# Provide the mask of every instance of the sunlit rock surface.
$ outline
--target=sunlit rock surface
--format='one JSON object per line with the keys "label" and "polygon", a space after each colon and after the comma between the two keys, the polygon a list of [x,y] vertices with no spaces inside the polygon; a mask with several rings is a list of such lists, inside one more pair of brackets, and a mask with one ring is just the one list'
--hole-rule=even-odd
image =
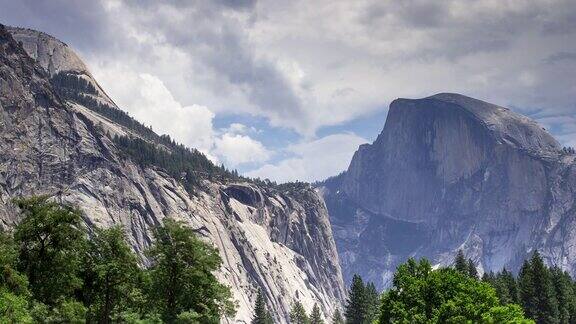
{"label": "sunlit rock surface", "polygon": [[304,185],[285,190],[250,182],[230,183],[224,180],[204,181],[202,188],[190,195],[177,180],[155,167],[142,168],[123,156],[110,139],[115,135],[139,136],[136,132],[101,115],[95,109],[97,105],[118,109],[93,78],[77,55],[65,44],[43,33],[25,29],[11,28],[7,30],[0,26],[0,153],[0,227],[9,228],[18,220],[10,198],[23,195],[49,195],[59,201],[76,205],[85,212],[84,220],[90,226],[110,226],[118,223],[124,226],[132,246],[140,255],[151,242],[151,228],[161,223],[165,217],[182,220],[195,229],[202,237],[216,246],[223,260],[223,266],[218,276],[231,287],[239,306],[237,317],[226,322],[249,322],[257,290],[261,288],[278,322],[286,322],[291,302],[298,299],[309,309],[317,302],[326,316],[330,316],[334,308],[343,302],[344,290],[337,254],[325,205],[314,190]]}

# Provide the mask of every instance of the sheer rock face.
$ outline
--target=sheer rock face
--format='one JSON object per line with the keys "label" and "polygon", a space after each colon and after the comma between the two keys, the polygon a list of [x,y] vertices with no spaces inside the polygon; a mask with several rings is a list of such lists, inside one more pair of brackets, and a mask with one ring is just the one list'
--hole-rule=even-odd
{"label": "sheer rock face", "polygon": [[504,108],[456,94],[440,94],[419,100],[398,99],[392,103],[384,129],[374,143],[360,146],[346,172],[321,184],[318,188],[323,194],[329,210],[345,278],[349,280],[357,272],[382,287],[388,286],[396,266],[410,257],[428,257],[438,264],[450,264],[456,251],[461,248],[475,261],[480,270],[518,269],[520,262],[535,249],[540,250],[549,264],[557,264],[576,275],[576,236],[575,203],[576,177],[575,156],[563,151],[555,139],[533,121]]}
{"label": "sheer rock face", "polygon": [[[78,56],[65,44],[41,32],[16,28],[5,28],[0,25],[0,153],[0,228],[10,228],[18,219],[10,198],[31,195],[48,195],[57,200],[79,206],[85,212],[84,220],[90,226],[109,226],[120,223],[125,228],[132,246],[140,255],[151,242],[151,228],[161,223],[165,217],[182,220],[191,226],[208,241],[216,245],[224,262],[219,277],[231,286],[239,306],[237,317],[228,322],[249,322],[257,289],[262,289],[278,321],[286,323],[291,302],[297,298],[310,308],[317,301],[327,316],[343,301],[345,294],[337,254],[325,205],[313,189],[305,187],[283,191],[279,189],[249,182],[204,181],[203,186],[192,196],[174,179],[156,167],[143,168],[123,156],[108,136],[128,134],[138,136],[134,131],[98,114],[90,105],[98,104],[118,109],[92,77]],[[94,100],[77,100],[81,97]]]}

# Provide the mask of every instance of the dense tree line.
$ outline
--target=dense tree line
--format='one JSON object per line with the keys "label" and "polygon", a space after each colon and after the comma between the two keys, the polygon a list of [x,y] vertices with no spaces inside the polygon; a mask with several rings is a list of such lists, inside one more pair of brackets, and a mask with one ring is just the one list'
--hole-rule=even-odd
{"label": "dense tree line", "polygon": [[191,229],[173,220],[165,220],[164,225],[154,230],[154,242],[147,252],[150,266],[146,268],[140,267],[138,258],[128,244],[121,228],[95,229],[92,233],[82,224],[80,212],[76,209],[50,202],[43,198],[31,198],[16,201],[24,217],[13,232],[5,232],[0,234],[0,323],[42,323],[47,322],[70,323],[109,323],[113,322],[134,323],[218,323],[221,317],[234,314],[235,308],[229,288],[218,282],[212,273],[220,267],[221,260],[215,249],[199,240]]}
{"label": "dense tree line", "polygon": [[450,268],[442,268],[434,270],[429,262],[424,259],[418,261],[412,259],[398,268],[394,276],[392,288],[383,294],[380,312],[380,323],[526,323],[531,323],[524,316],[521,308],[514,304],[500,304],[495,289],[489,284],[481,281],[470,275],[470,270],[467,262],[455,265],[462,269]]}
{"label": "dense tree line", "polygon": [[233,179],[238,177],[237,173],[227,171],[225,168],[216,166],[198,151],[189,149],[183,145],[173,143],[169,150],[161,148],[154,144],[137,137],[115,136],[114,141],[124,154],[126,154],[133,161],[143,166],[155,166],[164,169],[171,176],[175,179],[180,180],[183,185],[188,192],[192,193],[199,184],[201,179],[224,178]]}
{"label": "dense tree line", "polygon": [[83,74],[68,71],[64,72],[58,72],[49,80],[60,97],[73,101],[105,117],[118,124],[128,128],[145,138],[150,140],[154,140],[159,136],[149,127],[147,127],[136,120],[127,113],[100,100],[94,96],[98,94],[98,90],[88,81]]}
{"label": "dense tree line", "polygon": [[487,273],[483,276],[482,280],[491,284],[496,291],[501,303],[513,303],[521,305],[528,317],[533,319],[538,323],[576,323],[576,283],[567,272],[563,271],[558,266],[547,267],[537,250],[529,260],[525,261],[516,277],[509,271],[505,269],[497,273]]}
{"label": "dense tree line", "polygon": [[[455,259],[453,267],[434,269],[426,259],[416,260],[410,259],[404,264],[400,265],[394,275],[392,287],[381,294],[377,293],[372,284],[364,284],[360,276],[354,276],[351,284],[345,309],[345,323],[355,324],[376,323],[532,323],[521,306],[514,302],[520,300],[503,300],[500,294],[492,283],[479,279],[476,269],[473,263],[465,258],[463,253],[459,252]],[[508,282],[510,276],[506,274],[507,279],[502,282]]]}
{"label": "dense tree line", "polygon": [[189,193],[193,193],[195,188],[201,185],[200,179],[221,180],[239,180],[250,181],[263,186],[283,192],[289,192],[296,195],[305,190],[311,188],[309,183],[297,181],[278,184],[274,181],[248,178],[239,175],[237,170],[227,170],[223,165],[219,166],[214,165],[205,155],[197,150],[189,148],[172,140],[168,135],[162,135],[156,139],[161,145],[150,142],[137,137],[119,136],[115,136],[113,140],[117,147],[120,148],[122,153],[136,163],[142,166],[155,166],[165,170],[172,177],[180,181]]}
{"label": "dense tree line", "polygon": [[[111,323],[218,323],[221,317],[233,315],[235,308],[229,288],[218,282],[213,273],[222,264],[217,251],[197,238],[191,229],[173,220],[166,220],[163,225],[154,229],[154,243],[146,252],[149,267],[140,267],[140,260],[128,243],[122,229],[118,227],[89,229],[83,226],[81,215],[77,209],[51,202],[42,197],[15,200],[23,215],[22,220],[13,231],[0,233],[0,323],[66,322]],[[372,283],[365,283],[360,276],[354,276],[343,313],[323,314],[319,306],[314,305],[308,314],[302,302],[294,301],[289,314],[290,322],[299,324],[348,323],[358,324],[371,323],[576,323],[576,283],[569,274],[557,267],[546,267],[538,251],[525,261],[517,276],[505,269],[497,273],[488,272],[479,280],[475,265],[459,251],[452,267],[434,269],[427,260],[409,260],[397,268],[390,289],[380,294]],[[267,309],[265,296],[259,290],[254,307],[253,324],[271,324],[275,316]]]}
{"label": "dense tree line", "polygon": [[346,319],[346,323],[370,323],[377,319],[379,304],[379,295],[373,283],[364,283],[361,277],[357,275],[354,275],[352,281],[348,294],[348,299],[344,315]]}
{"label": "dense tree line", "polygon": [[[395,272],[391,288],[380,294],[372,283],[365,283],[360,276],[355,275],[348,291],[348,296],[343,315],[337,308],[331,316],[322,313],[316,304],[308,314],[301,301],[293,301],[289,316],[291,324],[318,324],[327,322],[332,324],[405,323],[513,323],[517,324],[542,323],[576,323],[573,312],[576,308],[576,284],[567,273],[556,267],[550,268],[545,266],[539,254],[535,252],[531,259],[526,261],[517,278],[510,272],[505,269],[498,273],[487,273],[480,279],[474,263],[459,250],[452,266],[434,269],[427,259],[416,260],[411,259],[399,266]],[[264,296],[259,292],[256,302],[252,324],[266,324],[273,323],[272,314],[267,310]]]}

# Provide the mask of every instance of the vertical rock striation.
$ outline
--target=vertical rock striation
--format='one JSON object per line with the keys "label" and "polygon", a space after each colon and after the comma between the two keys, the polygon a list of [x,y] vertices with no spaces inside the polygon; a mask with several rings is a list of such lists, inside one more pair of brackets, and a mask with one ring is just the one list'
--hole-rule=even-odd
{"label": "vertical rock striation", "polygon": [[576,170],[575,155],[561,148],[557,141],[540,126],[528,118],[501,107],[457,94],[440,94],[417,100],[398,99],[391,104],[385,127],[374,143],[360,146],[346,172],[319,185],[329,210],[345,278],[349,280],[353,273],[358,273],[384,287],[388,285],[396,266],[410,257],[426,257],[438,264],[450,264],[457,249],[463,249],[476,263],[480,270],[518,269],[522,260],[537,248],[549,264],[556,264],[576,275],[576,219],[575,210]]}
{"label": "vertical rock striation", "polygon": [[76,205],[83,210],[85,222],[90,226],[108,226],[119,224],[125,228],[132,246],[140,255],[151,242],[150,230],[166,217],[182,220],[195,229],[204,238],[218,247],[224,264],[218,276],[231,287],[239,306],[237,317],[228,322],[249,322],[257,289],[261,289],[279,322],[287,322],[290,303],[297,298],[310,308],[317,301],[327,317],[342,302],[345,294],[337,254],[325,205],[313,189],[306,185],[273,186],[246,180],[233,181],[225,178],[204,177],[192,194],[176,179],[160,168],[136,163],[119,149],[112,139],[117,135],[142,139],[170,151],[158,141],[160,137],[122,112],[95,81],[82,61],[68,46],[48,35],[32,30],[0,26],[0,153],[0,228],[10,228],[18,219],[10,202],[13,197],[32,195],[48,195],[57,200]]}

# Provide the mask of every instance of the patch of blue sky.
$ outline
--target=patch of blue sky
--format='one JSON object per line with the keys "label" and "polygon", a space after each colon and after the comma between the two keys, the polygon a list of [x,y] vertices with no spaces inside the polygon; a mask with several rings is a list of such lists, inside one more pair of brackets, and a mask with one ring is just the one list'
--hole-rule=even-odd
{"label": "patch of blue sky", "polygon": [[333,126],[327,126],[320,128],[317,132],[317,137],[324,137],[333,134],[351,132],[365,139],[370,143],[374,141],[383,129],[388,111],[388,105],[383,105],[382,108],[375,110],[371,113],[349,121]]}

